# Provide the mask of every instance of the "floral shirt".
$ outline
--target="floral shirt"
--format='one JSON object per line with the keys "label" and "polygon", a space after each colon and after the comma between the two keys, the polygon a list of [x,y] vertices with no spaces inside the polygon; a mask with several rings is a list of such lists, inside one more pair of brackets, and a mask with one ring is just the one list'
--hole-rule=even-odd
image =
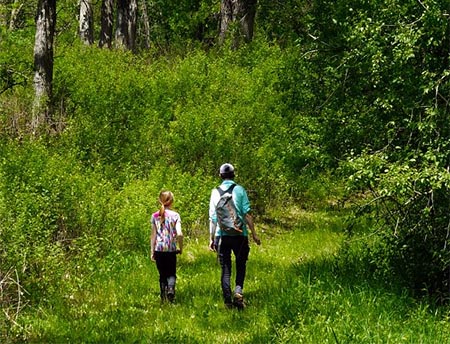
{"label": "floral shirt", "polygon": [[175,252],[177,249],[176,241],[177,235],[182,235],[181,228],[181,220],[180,215],[176,212],[167,208],[165,211],[165,221],[161,225],[160,219],[159,212],[152,213],[152,223],[156,228],[156,240],[155,251],[164,252]]}

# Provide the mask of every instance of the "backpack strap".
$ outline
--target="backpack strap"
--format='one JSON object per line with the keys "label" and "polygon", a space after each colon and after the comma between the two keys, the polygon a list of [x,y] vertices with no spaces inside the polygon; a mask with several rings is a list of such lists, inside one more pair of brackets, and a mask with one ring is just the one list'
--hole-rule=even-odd
{"label": "backpack strap", "polygon": [[220,197],[224,195],[226,193],[232,193],[232,192],[234,188],[237,184],[233,184],[226,190],[222,190],[222,188],[218,187],[217,188],[217,189],[219,193]]}

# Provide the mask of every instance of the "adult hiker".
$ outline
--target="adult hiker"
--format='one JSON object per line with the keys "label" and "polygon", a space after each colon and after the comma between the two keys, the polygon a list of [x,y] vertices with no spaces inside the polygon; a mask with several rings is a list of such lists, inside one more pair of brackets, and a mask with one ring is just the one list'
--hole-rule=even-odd
{"label": "adult hiker", "polygon": [[177,254],[182,254],[183,244],[183,234],[181,228],[181,219],[179,214],[175,211],[171,209],[174,199],[172,192],[168,191],[162,191],[159,196],[160,210],[152,214],[151,253],[151,259],[155,261],[159,273],[160,293],[161,301],[167,300],[173,303],[175,296]]}
{"label": "adult hiker", "polygon": [[[250,213],[250,203],[245,188],[234,182],[235,172],[234,168],[230,163],[226,163],[220,166],[219,172],[222,182],[220,186],[212,190],[210,200],[209,212],[210,226],[210,242],[209,247],[211,251],[217,251],[221,268],[221,284],[224,302],[227,308],[235,307],[239,309],[244,309],[243,289],[246,272],[246,266],[250,250],[248,236],[250,230],[253,239],[256,244],[260,245],[260,240],[256,233],[252,216]],[[232,271],[232,251],[235,257],[235,263],[236,271],[234,292],[232,293],[231,279]]]}

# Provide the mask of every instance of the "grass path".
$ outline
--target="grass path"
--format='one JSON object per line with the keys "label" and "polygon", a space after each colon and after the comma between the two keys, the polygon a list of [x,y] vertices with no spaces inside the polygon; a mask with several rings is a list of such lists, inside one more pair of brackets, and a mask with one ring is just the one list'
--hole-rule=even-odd
{"label": "grass path", "polygon": [[156,266],[143,256],[132,255],[114,260],[99,269],[85,284],[70,295],[61,295],[61,300],[52,308],[39,309],[22,319],[30,342],[63,343],[440,343],[450,343],[450,328],[446,309],[435,310],[408,297],[382,288],[372,281],[359,280],[354,276],[341,276],[333,267],[334,258],[342,242],[340,217],[324,213],[297,212],[293,218],[285,222],[274,220],[272,225],[258,225],[262,240],[262,246],[251,245],[245,290],[248,307],[242,312],[223,309],[220,291],[220,270],[214,254],[207,250],[207,238],[187,239],[185,251],[179,260],[176,304],[160,306]]}

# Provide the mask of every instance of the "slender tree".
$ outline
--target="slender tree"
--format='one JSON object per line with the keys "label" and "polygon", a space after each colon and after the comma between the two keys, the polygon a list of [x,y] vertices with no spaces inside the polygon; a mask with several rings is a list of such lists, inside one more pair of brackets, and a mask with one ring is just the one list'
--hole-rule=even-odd
{"label": "slender tree", "polygon": [[11,16],[9,22],[9,30],[13,30],[16,28],[16,24],[17,18],[21,10],[25,3],[18,0],[14,0],[13,7],[11,12]]}
{"label": "slender tree", "polygon": [[50,124],[51,118],[52,79],[53,77],[53,47],[56,19],[56,0],[39,0],[38,3],[36,19],[36,27],[34,51],[34,65],[35,71],[34,80],[35,98],[33,112],[32,126],[33,134],[36,134],[37,129],[44,124]]}
{"label": "slender tree", "polygon": [[99,47],[105,47],[111,48],[112,44],[113,27],[114,9],[114,0],[103,0],[101,10],[101,27],[99,43]]}
{"label": "slender tree", "polygon": [[250,42],[253,39],[255,18],[256,14],[257,0],[247,0],[243,1],[240,1],[239,17],[241,32],[246,42]]}
{"label": "slender tree", "polygon": [[93,15],[92,0],[81,0],[79,5],[80,9],[79,18],[79,31],[81,40],[84,44],[89,45],[93,44],[94,39],[93,34]]}
{"label": "slender tree", "polygon": [[127,25],[126,24],[127,10],[127,6],[128,0],[118,0],[117,3],[117,25],[115,33],[115,43],[117,47],[121,48],[125,48],[126,46]]}
{"label": "slender tree", "polygon": [[[0,1],[0,29],[5,30],[7,29],[9,25],[10,15],[9,9],[11,0],[2,0],[4,1]],[[1,30],[0,32],[1,34]]]}
{"label": "slender tree", "polygon": [[1,30],[5,28],[6,26],[7,17],[6,14],[6,7],[3,3],[1,6],[0,4],[0,32],[1,34]]}
{"label": "slender tree", "polygon": [[117,0],[117,25],[115,37],[115,40],[117,47],[126,49],[131,50],[135,49],[136,34],[137,12],[137,0]]}
{"label": "slender tree", "polygon": [[127,31],[128,41],[127,48],[130,50],[134,51],[136,47],[137,20],[138,8],[137,0],[129,0],[128,4],[127,19]]}
{"label": "slender tree", "polygon": [[141,1],[140,2],[140,10],[141,18],[139,22],[142,26],[142,30],[143,32],[142,34],[144,38],[144,45],[146,49],[149,49],[151,44],[150,39],[150,24],[148,14],[147,4],[145,0]]}
{"label": "slender tree", "polygon": [[[231,30],[232,42],[232,47],[236,48],[240,45],[242,41],[249,42],[253,39],[254,24],[256,12],[257,0],[221,0],[221,8],[220,12],[221,14],[219,38],[219,42],[222,44]],[[233,30],[230,29],[234,25]]]}

